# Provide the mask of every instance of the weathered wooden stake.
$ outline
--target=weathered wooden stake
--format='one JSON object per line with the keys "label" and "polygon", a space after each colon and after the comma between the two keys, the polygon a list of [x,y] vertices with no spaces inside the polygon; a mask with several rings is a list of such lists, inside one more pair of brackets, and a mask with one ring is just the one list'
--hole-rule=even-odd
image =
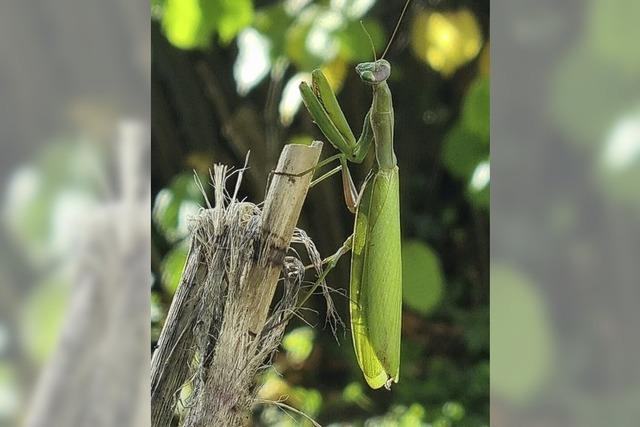
{"label": "weathered wooden stake", "polygon": [[214,181],[216,192],[215,206],[200,213],[193,231],[191,246],[180,284],[170,309],[152,360],[151,384],[152,402],[152,426],[168,427],[174,414],[180,392],[185,384],[191,383],[193,393],[184,414],[183,426],[242,425],[247,422],[254,399],[256,374],[280,343],[286,322],[282,322],[294,307],[297,300],[297,290],[287,291],[272,314],[269,310],[286,255],[313,173],[292,176],[316,167],[323,143],[315,142],[310,146],[288,144],[283,150],[268,191],[262,212],[253,204],[230,200],[223,194],[225,168],[217,166]]}

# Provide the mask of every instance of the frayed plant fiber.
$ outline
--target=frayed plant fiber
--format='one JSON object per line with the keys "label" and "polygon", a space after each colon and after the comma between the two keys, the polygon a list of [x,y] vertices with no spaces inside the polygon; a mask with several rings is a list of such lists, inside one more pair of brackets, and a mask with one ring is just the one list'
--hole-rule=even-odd
{"label": "frayed plant fiber", "polygon": [[[192,242],[182,278],[168,317],[175,319],[175,326],[165,334],[164,330],[156,353],[158,373],[152,380],[153,405],[159,405],[154,425],[169,425],[176,403],[181,407],[181,426],[241,426],[250,424],[251,409],[256,401],[256,375],[271,365],[272,357],[280,344],[288,321],[294,315],[305,275],[305,267],[296,250],[275,247],[265,235],[262,210],[256,204],[236,200],[244,169],[238,171],[233,195],[226,192],[226,181],[231,175],[226,167],[217,164],[211,177],[215,195],[213,206],[207,199],[207,205],[192,221]],[[278,296],[263,326],[257,330],[254,325],[255,309],[266,298],[256,287],[275,264],[281,271]],[[306,258],[310,259],[318,278],[322,272],[322,260],[312,241],[303,230],[295,229],[290,245],[300,245]],[[338,321],[326,285],[323,281],[320,288],[327,301],[328,319],[334,331]],[[192,391],[187,395],[181,393],[182,389]]]}

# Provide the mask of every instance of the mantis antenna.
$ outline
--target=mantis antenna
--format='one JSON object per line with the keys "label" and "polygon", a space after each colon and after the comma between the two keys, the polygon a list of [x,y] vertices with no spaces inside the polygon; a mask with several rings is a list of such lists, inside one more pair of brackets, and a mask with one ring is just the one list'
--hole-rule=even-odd
{"label": "mantis antenna", "polygon": [[381,58],[383,60],[391,44],[395,37],[401,23],[409,4],[412,0],[407,0],[401,13],[391,37],[385,49]]}
{"label": "mantis antenna", "polygon": [[360,25],[361,25],[363,30],[367,36],[369,40],[371,45],[374,58],[374,61],[377,61],[376,55],[375,48],[372,38],[370,34],[367,30],[362,20],[360,20]]}

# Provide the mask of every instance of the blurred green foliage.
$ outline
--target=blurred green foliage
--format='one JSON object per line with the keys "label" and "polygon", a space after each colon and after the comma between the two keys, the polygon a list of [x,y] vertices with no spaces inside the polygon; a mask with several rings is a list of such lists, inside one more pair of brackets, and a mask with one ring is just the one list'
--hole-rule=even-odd
{"label": "blurred green foliage", "polygon": [[16,321],[20,348],[24,355],[25,363],[39,366],[48,359],[56,348],[72,288],[71,284],[77,268],[77,253],[84,234],[90,225],[96,207],[109,191],[105,161],[109,156],[105,147],[90,142],[81,137],[53,139],[35,158],[17,168],[10,177],[4,197],[3,219],[9,227],[10,241],[15,246],[4,261],[19,265],[18,259],[35,269],[31,275],[32,283],[20,282],[14,295],[7,291],[3,310]]}
{"label": "blurred green foliage", "polygon": [[402,246],[403,278],[403,301],[406,306],[424,315],[429,314],[441,301],[443,290],[443,280],[440,262],[436,254],[424,243],[420,241],[411,241],[405,240]]}
{"label": "blurred green foliage", "polygon": [[[532,398],[539,390],[547,376],[552,374],[551,369],[552,348],[551,327],[548,320],[549,315],[542,299],[538,294],[538,288],[518,272],[503,266],[492,266],[491,318],[493,323],[491,337],[493,354],[492,361],[492,384],[494,391],[515,401],[523,402]],[[528,331],[524,335],[521,331]]]}
{"label": "blurred green foliage", "polygon": [[[486,426],[489,419],[489,216],[489,126],[488,1],[444,1],[437,4],[414,0],[387,55],[393,69],[390,82],[396,115],[395,146],[401,173],[404,300],[401,379],[391,392],[370,390],[364,382],[354,357],[348,330],[339,332],[337,339],[322,326],[322,315],[305,314],[306,322],[292,321],[272,368],[264,374],[259,395],[264,400],[282,400],[327,426]],[[152,335],[156,340],[184,264],[189,218],[204,202],[193,182],[192,168],[204,177],[213,161],[241,165],[247,149],[253,151],[244,192],[257,202],[283,143],[324,139],[301,107],[297,86],[316,67],[322,68],[338,96],[346,116],[357,133],[371,100],[370,90],[351,71],[356,63],[373,59],[381,54],[405,3],[370,0],[300,0],[240,2],[232,8],[223,0],[156,1],[152,5],[154,28],[152,139],[156,158],[152,164],[153,212],[153,260]],[[353,218],[344,207],[338,181],[331,179],[314,188],[307,198],[300,225],[309,233],[325,256],[333,252],[353,227]],[[303,416],[264,404],[255,412],[255,424],[277,426],[311,425]],[[329,277],[330,285],[343,289],[348,281],[346,258]],[[371,155],[361,168],[354,167],[355,179],[363,179],[373,160]],[[335,298],[342,319],[348,320],[347,298]],[[313,299],[311,306],[321,313],[325,306]],[[372,36],[370,42],[359,21]],[[326,143],[325,156],[333,149]]]}

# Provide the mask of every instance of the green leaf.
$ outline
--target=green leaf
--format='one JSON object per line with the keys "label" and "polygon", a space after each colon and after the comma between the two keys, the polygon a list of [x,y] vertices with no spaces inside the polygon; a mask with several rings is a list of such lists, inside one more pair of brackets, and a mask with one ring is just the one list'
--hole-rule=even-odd
{"label": "green leaf", "polygon": [[460,421],[464,418],[465,414],[465,410],[463,406],[459,402],[455,402],[451,401],[453,402],[448,402],[443,405],[442,411],[443,415],[444,415],[452,421]]}
{"label": "green leaf", "polygon": [[158,227],[170,242],[174,242],[183,238],[188,234],[188,221],[189,217],[196,214],[201,206],[204,202],[204,198],[195,183],[193,174],[185,173],[176,177],[168,187],[161,190],[156,197],[154,204],[152,215],[153,220]]}
{"label": "green leaf", "polygon": [[214,28],[211,22],[207,23],[199,0],[166,0],[162,16],[162,27],[166,37],[175,46],[184,49],[193,49],[199,47],[206,47],[208,43],[211,32]]}
{"label": "green leaf", "polygon": [[251,24],[254,15],[253,4],[251,0],[166,0],[162,17],[162,26],[167,39],[175,46],[184,49],[204,48],[208,46],[214,33],[218,33],[221,43],[228,44],[236,35],[239,31]]}
{"label": "green leaf", "polygon": [[252,0],[201,0],[206,17],[215,21],[217,31],[222,43],[227,44],[243,29],[251,24],[253,20],[254,14],[253,4]]}
{"label": "green leaf", "polygon": [[338,13],[329,8],[322,6],[307,7],[290,28],[286,35],[286,55],[297,67],[301,71],[310,71],[334,60],[339,52],[340,44],[336,37],[336,33],[344,24],[344,18]]}
{"label": "green leaf", "polygon": [[314,344],[315,334],[313,329],[305,326],[297,328],[286,334],[282,342],[282,346],[287,352],[288,357],[293,364],[299,364],[305,361],[312,352]]}
{"label": "green leaf", "polygon": [[288,30],[286,37],[286,54],[290,60],[294,63],[299,70],[311,70],[319,67],[323,62],[322,58],[316,56],[309,52],[306,46],[306,41],[312,26],[310,23],[296,23]]}
{"label": "green leaf", "polygon": [[490,136],[490,81],[488,77],[480,77],[475,80],[470,87],[465,97],[462,109],[462,125],[469,131],[479,137],[480,142],[488,144]]}
{"label": "green leaf", "polygon": [[420,241],[403,242],[402,249],[403,281],[403,299],[405,304],[410,308],[422,314],[428,314],[439,304],[442,298],[443,290],[443,281],[441,268],[439,259],[432,249],[424,243]]}
{"label": "green leaf", "polygon": [[488,144],[486,144],[475,134],[460,124],[456,124],[449,132],[445,138],[442,156],[442,161],[447,168],[453,175],[466,181],[471,177],[474,171],[480,162],[486,159],[488,155]]}
{"label": "green leaf", "polygon": [[188,254],[188,243],[183,241],[172,248],[164,258],[161,264],[161,272],[162,282],[166,289],[172,294],[174,294],[178,288],[184,267]]}

